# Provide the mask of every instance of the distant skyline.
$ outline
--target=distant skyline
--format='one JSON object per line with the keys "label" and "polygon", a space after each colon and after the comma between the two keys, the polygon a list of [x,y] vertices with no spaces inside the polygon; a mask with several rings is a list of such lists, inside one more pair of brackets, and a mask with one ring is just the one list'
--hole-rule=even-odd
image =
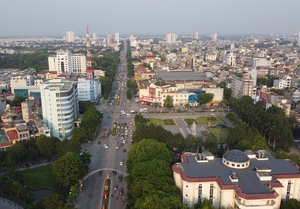
{"label": "distant skyline", "polygon": [[298,10],[300,7],[300,1],[292,0],[228,0],[224,1],[204,0],[190,0],[186,1],[162,0],[142,1],[138,0],[114,1],[92,0],[85,1],[81,0],[54,0],[50,1],[32,0],[25,1],[5,1],[1,2],[0,13],[0,37],[50,36],[64,36],[67,31],[74,31],[75,36],[84,36],[86,29],[86,25],[89,25],[89,34],[96,33],[100,35],[119,33],[120,36],[132,34],[133,35],[151,35],[172,33],[179,34],[190,34],[195,30],[199,31],[199,36],[216,33],[219,34],[294,34],[300,32],[300,14]]}

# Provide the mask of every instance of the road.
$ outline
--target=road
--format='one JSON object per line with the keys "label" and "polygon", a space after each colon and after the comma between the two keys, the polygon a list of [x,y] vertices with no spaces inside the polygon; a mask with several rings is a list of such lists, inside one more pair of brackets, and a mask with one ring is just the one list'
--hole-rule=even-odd
{"label": "road", "polygon": [[[84,182],[83,190],[80,194],[78,200],[77,208],[87,209],[85,208],[95,209],[101,208],[102,200],[102,194],[104,189],[104,185],[107,175],[109,175],[111,180],[110,194],[113,194],[113,198],[110,197],[109,208],[115,209],[116,208],[125,208],[125,204],[122,206],[122,201],[124,200],[123,195],[118,194],[121,187],[124,189],[124,194],[126,198],[126,182],[118,182],[118,176],[122,174],[124,178],[126,174],[126,168],[125,164],[128,156],[126,154],[130,146],[131,135],[134,128],[134,122],[132,120],[133,116],[121,115],[119,111],[123,110],[130,113],[130,107],[127,106],[126,91],[125,89],[120,96],[120,105],[118,106],[109,102],[105,104],[101,103],[95,107],[104,114],[104,117],[102,123],[97,132],[96,139],[89,143],[83,144],[82,147],[84,149],[92,155],[89,167],[89,171],[92,175]],[[101,136],[103,136],[110,130],[112,131],[114,121],[119,124],[128,123],[128,135],[129,137],[123,147],[120,147],[121,140],[120,137],[110,135],[106,138],[102,139]],[[126,60],[126,53],[127,47],[124,47],[124,51],[121,54],[121,59],[113,85],[113,89],[117,89],[122,86],[126,85],[126,80],[125,78],[123,84],[118,82],[120,74],[127,74],[127,71],[123,72],[120,68],[122,65],[127,67]],[[114,186],[118,183],[118,190],[114,192]],[[113,99],[117,91],[113,91],[111,96]],[[112,175],[112,170],[118,171],[116,175]],[[102,170],[102,176],[98,176],[99,170]],[[107,149],[102,146],[105,144],[109,145]],[[121,161],[125,165],[120,166]],[[99,146],[98,141],[102,141]],[[106,128],[106,132],[102,131]],[[126,152],[122,151],[126,148]],[[118,151],[116,148],[118,146]]]}

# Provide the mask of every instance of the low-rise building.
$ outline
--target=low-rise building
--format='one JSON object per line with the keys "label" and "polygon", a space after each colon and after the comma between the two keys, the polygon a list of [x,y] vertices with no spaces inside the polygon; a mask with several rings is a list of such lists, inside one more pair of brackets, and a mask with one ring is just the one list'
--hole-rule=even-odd
{"label": "low-rise building", "polygon": [[299,168],[296,164],[284,159],[276,159],[265,151],[259,151],[255,154],[250,150],[243,152],[239,150],[230,150],[224,154],[222,158],[215,158],[210,152],[196,153],[183,153],[181,156],[181,163],[177,163],[172,166],[175,183],[181,191],[183,203],[190,207],[206,198],[217,208],[225,207],[249,209],[279,209],[282,199],[287,200],[292,198],[299,199],[300,195],[299,191],[300,187],[300,175]]}

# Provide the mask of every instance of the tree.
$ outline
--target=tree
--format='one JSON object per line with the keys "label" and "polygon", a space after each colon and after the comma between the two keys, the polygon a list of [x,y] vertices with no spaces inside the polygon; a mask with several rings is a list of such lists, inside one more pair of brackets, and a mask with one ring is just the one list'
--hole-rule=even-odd
{"label": "tree", "polygon": [[300,207],[300,201],[299,201],[296,199],[290,199],[288,200],[282,200],[281,202],[280,209],[299,209]]}
{"label": "tree", "polygon": [[78,153],[68,152],[65,155],[58,159],[56,161],[53,166],[53,170],[55,175],[56,175],[57,180],[66,188],[68,188],[78,182],[78,180],[82,178],[84,176],[80,175],[82,173],[81,170],[83,166],[82,159],[81,161],[80,156]]}
{"label": "tree", "polygon": [[194,205],[194,209],[215,209],[215,208],[210,201],[206,198],[204,198],[201,203],[197,203]]}
{"label": "tree", "polygon": [[132,95],[132,90],[131,89],[127,89],[127,94],[126,95],[128,100],[131,100],[133,96]]}
{"label": "tree", "polygon": [[64,201],[62,197],[58,194],[53,194],[55,195],[48,196],[42,199],[42,204],[45,209],[59,209],[65,206]]}
{"label": "tree", "polygon": [[250,142],[244,139],[242,140],[240,140],[237,145],[236,148],[242,151],[249,150],[253,149],[252,148],[252,146]]}
{"label": "tree", "polygon": [[187,102],[184,106],[186,107],[184,108],[190,109],[191,107],[192,106],[188,103]]}
{"label": "tree", "polygon": [[164,107],[171,108],[173,107],[173,97],[169,95],[168,94],[165,100],[164,101],[164,105],[163,103]]}
{"label": "tree", "polygon": [[198,95],[198,99],[200,103],[201,104],[205,104],[212,101],[214,97],[214,94],[210,93],[203,93]]}
{"label": "tree", "polygon": [[26,149],[23,143],[19,142],[17,142],[8,148],[7,149],[8,154],[7,157],[7,163],[10,164],[14,164],[22,159],[26,154]]}
{"label": "tree", "polygon": [[45,135],[41,135],[37,137],[36,144],[39,150],[40,154],[45,156],[48,157],[49,157],[55,153],[55,150],[56,144],[59,140],[56,138],[51,137],[53,138],[46,137]]}
{"label": "tree", "polygon": [[18,95],[15,95],[15,96],[10,105],[13,107],[14,106],[21,106],[21,103],[26,100],[25,99],[25,98],[22,97]]}

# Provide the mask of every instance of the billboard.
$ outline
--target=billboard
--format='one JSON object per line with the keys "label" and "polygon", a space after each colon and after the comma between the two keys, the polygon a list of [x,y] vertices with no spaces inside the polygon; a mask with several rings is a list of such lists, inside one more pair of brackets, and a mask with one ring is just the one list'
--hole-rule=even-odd
{"label": "billboard", "polygon": [[156,88],[149,87],[149,94],[151,95],[155,95],[156,91]]}
{"label": "billboard", "polygon": [[270,100],[270,94],[265,91],[260,91],[259,95],[260,99],[260,101],[269,102]]}

